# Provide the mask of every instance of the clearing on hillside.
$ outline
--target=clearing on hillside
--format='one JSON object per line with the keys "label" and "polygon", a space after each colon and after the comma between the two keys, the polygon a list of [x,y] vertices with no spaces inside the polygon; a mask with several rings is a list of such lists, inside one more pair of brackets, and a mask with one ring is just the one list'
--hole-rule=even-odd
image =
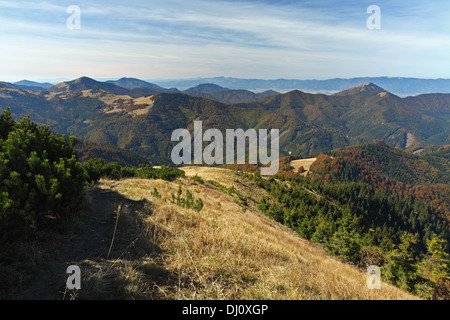
{"label": "clearing on hillside", "polygon": [[311,166],[314,161],[316,161],[316,158],[308,158],[306,159],[302,159],[294,160],[290,162],[291,167],[293,167],[293,171],[296,173],[297,173],[299,168],[303,166],[303,167],[305,171],[299,174],[306,176],[309,171]]}

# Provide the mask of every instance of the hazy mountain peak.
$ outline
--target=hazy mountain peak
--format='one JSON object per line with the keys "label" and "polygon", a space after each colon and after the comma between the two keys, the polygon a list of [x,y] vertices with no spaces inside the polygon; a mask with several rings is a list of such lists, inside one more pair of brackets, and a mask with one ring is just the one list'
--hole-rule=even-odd
{"label": "hazy mountain peak", "polygon": [[187,89],[182,92],[187,93],[195,93],[199,92],[204,93],[221,92],[222,91],[229,90],[229,89],[221,87],[221,86],[211,83],[203,83],[205,84],[200,84],[194,87]]}
{"label": "hazy mountain peak", "polygon": [[110,83],[120,87],[122,87],[129,90],[136,89],[152,89],[156,92],[161,92],[166,91],[168,90],[164,88],[152,83],[142,80],[135,78],[131,78],[123,77],[117,80],[112,80],[106,81],[106,83]]}
{"label": "hazy mountain peak", "polygon": [[363,92],[375,93],[379,93],[386,92],[386,90],[370,82],[362,84],[350,88],[339,92],[333,95],[339,96],[343,96],[354,95]]}
{"label": "hazy mountain peak", "polygon": [[289,91],[285,93],[281,94],[281,96],[286,97],[302,97],[311,96],[315,95],[313,94],[296,89]]}
{"label": "hazy mountain peak", "polygon": [[82,91],[86,90],[101,89],[117,94],[127,94],[130,92],[126,89],[111,83],[101,82],[85,76],[83,76],[76,79],[70,81],[62,82],[56,85],[49,89],[50,92]]}
{"label": "hazy mountain peak", "polygon": [[75,84],[95,84],[99,82],[91,78],[84,76],[83,76],[71,81],[68,81],[68,83]]}
{"label": "hazy mountain peak", "polygon": [[41,89],[47,89],[53,86],[53,84],[46,82],[44,83],[27,80],[24,79],[24,80],[19,81],[12,84],[14,86],[18,88],[25,89],[36,89],[34,90]]}
{"label": "hazy mountain peak", "polygon": [[76,79],[68,81],[65,81],[57,84],[51,88],[50,87],[50,91],[69,90],[80,90],[93,89],[99,82],[95,80],[85,76],[83,76]]}

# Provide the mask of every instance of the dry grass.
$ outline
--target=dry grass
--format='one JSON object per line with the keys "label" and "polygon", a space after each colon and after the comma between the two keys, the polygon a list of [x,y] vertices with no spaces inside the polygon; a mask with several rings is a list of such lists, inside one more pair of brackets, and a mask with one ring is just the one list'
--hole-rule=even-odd
{"label": "dry grass", "polygon": [[[69,250],[66,256],[58,255],[58,262],[63,268],[43,273],[49,276],[58,273],[54,288],[47,292],[49,297],[60,299],[300,299],[418,299],[388,284],[382,284],[381,290],[369,290],[366,285],[367,275],[355,267],[341,262],[327,255],[322,248],[298,237],[294,232],[263,215],[256,209],[255,204],[266,192],[244,178],[227,169],[185,167],[187,177],[171,182],[161,180],[127,179],[119,181],[101,180],[97,187],[88,190],[87,203],[92,209],[91,218],[79,221],[79,232],[69,237]],[[180,186],[184,196],[189,189],[195,198],[202,198],[205,207],[199,212],[180,207],[170,201],[172,194],[176,194]],[[81,290],[71,291],[65,289],[65,268],[73,263],[81,268]],[[35,247],[29,247],[26,252],[30,257],[26,270],[35,270],[41,266],[48,255],[37,253]],[[46,282],[38,281],[29,293],[42,297]],[[239,199],[246,197],[250,199],[245,206]],[[192,180],[195,175],[201,176],[203,182]],[[155,197],[153,192],[156,187],[161,197]],[[8,275],[8,270],[3,269],[1,274]],[[57,241],[60,250],[63,243]],[[227,192],[234,186],[234,192]]]}
{"label": "dry grass", "polygon": [[317,159],[315,158],[309,158],[305,159],[302,159],[294,160],[290,162],[291,167],[293,167],[293,171],[296,173],[297,173],[299,168],[300,168],[302,165],[305,170],[301,175],[307,175],[313,162]]}
{"label": "dry grass", "polygon": [[[100,188],[111,190],[135,200],[145,199],[153,204],[151,214],[140,214],[140,234],[146,234],[136,247],[145,246],[150,242],[161,250],[156,256],[142,254],[146,249],[140,249],[141,255],[127,260],[123,256],[111,261],[91,261],[86,263],[92,271],[88,280],[98,288],[93,296],[103,294],[120,283],[120,298],[217,299],[415,299],[417,298],[385,283],[379,291],[366,288],[367,275],[353,266],[342,263],[328,256],[322,249],[299,237],[285,227],[262,215],[251,205],[243,209],[234,196],[221,191],[205,181],[214,180],[227,187],[233,186],[242,194],[249,194],[250,184],[226,169],[200,168],[186,168],[187,176],[200,175],[205,182],[199,183],[187,178],[171,182],[159,180],[129,179],[118,181],[101,181]],[[184,193],[188,188],[195,197],[203,200],[205,207],[199,212],[179,207],[169,201],[171,194],[176,192],[180,185]],[[155,198],[151,193],[155,187],[162,198]],[[154,270],[159,270],[160,276],[152,277]],[[102,288],[108,283],[101,278],[109,279],[109,289]],[[254,188],[252,195],[257,198]]]}

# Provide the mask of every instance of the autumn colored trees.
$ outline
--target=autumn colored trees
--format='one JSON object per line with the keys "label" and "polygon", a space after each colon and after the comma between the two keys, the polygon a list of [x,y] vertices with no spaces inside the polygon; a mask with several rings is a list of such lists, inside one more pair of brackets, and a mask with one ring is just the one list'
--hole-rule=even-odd
{"label": "autumn colored trees", "polygon": [[378,265],[381,269],[382,279],[403,289],[427,298],[442,299],[448,296],[450,285],[450,262],[448,258],[450,231],[442,219],[436,217],[434,208],[419,198],[391,192],[384,188],[376,188],[368,183],[348,181],[341,179],[326,183],[319,180],[299,177],[293,178],[263,179],[255,174],[250,176],[260,186],[266,189],[275,201],[265,197],[259,202],[259,209],[268,216],[294,230],[298,235],[321,245],[332,255],[357,266],[364,270],[371,265]]}

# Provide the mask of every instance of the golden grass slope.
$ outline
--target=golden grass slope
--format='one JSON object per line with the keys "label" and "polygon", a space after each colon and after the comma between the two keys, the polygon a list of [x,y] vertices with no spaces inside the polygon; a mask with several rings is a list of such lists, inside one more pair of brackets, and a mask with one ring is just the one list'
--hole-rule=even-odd
{"label": "golden grass slope", "polygon": [[300,174],[306,176],[309,171],[312,164],[316,159],[317,158],[308,158],[306,159],[302,159],[294,160],[290,162],[290,166],[292,167],[294,172],[297,173],[299,168],[303,166],[303,167],[305,171]]}
{"label": "golden grass slope", "polygon": [[[85,265],[90,264],[107,275],[105,271],[120,268],[121,277],[128,279],[128,298],[194,299],[418,299],[394,287],[383,283],[380,290],[371,290],[366,287],[367,275],[355,267],[341,262],[327,255],[322,248],[300,238],[293,232],[260,213],[255,206],[265,191],[257,188],[252,182],[227,169],[189,167],[184,169],[187,177],[171,182],[159,180],[127,179],[119,181],[101,180],[99,187],[107,191],[113,191],[134,200],[148,200],[152,205],[151,214],[140,214],[141,230],[147,230],[147,239],[160,249],[160,255],[145,254],[128,262],[121,258],[105,262],[85,261]],[[201,198],[205,204],[200,212],[179,207],[169,200],[172,193],[176,194],[180,186],[184,194],[190,190],[195,198]],[[243,197],[248,197],[248,205],[243,207],[235,193],[225,192],[207,180],[212,180],[227,188],[233,187]],[[155,269],[167,271],[166,281],[159,281],[145,273]],[[101,282],[102,275],[97,272],[88,273],[85,283]],[[202,178],[203,182],[194,181],[191,177],[197,175]],[[160,198],[153,196],[154,187],[159,191]],[[118,232],[126,232],[119,223]],[[102,268],[97,267],[102,262]]]}

